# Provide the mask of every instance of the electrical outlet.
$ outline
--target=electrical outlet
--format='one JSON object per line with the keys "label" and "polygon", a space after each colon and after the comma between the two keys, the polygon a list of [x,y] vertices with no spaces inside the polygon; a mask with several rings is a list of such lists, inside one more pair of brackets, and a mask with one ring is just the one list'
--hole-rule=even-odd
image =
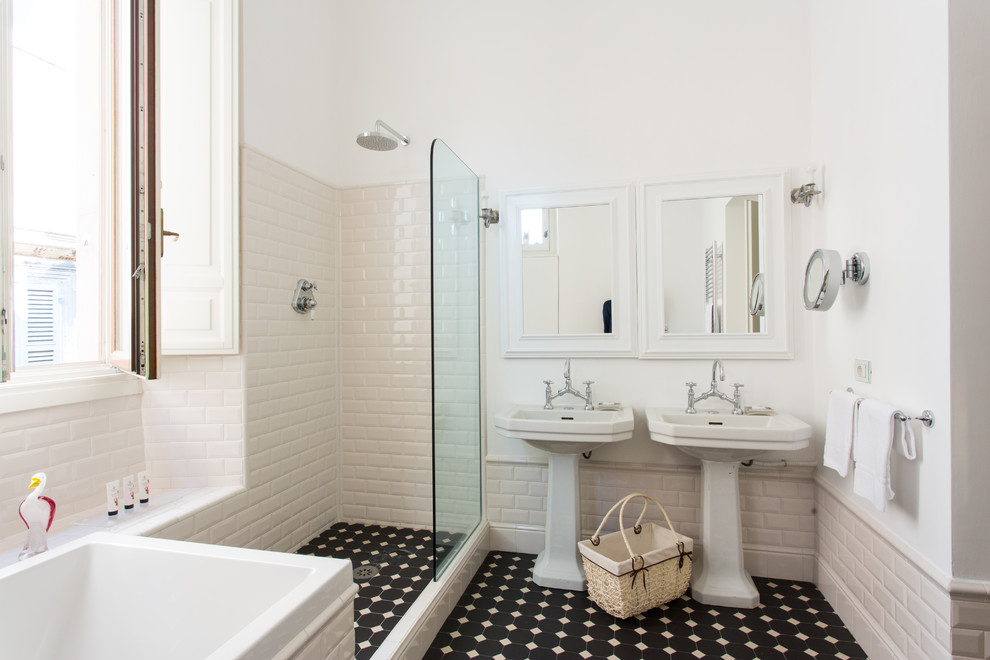
{"label": "electrical outlet", "polygon": [[871,363],[869,360],[859,359],[855,359],[854,375],[856,380],[862,382],[870,383],[872,378],[872,372]]}

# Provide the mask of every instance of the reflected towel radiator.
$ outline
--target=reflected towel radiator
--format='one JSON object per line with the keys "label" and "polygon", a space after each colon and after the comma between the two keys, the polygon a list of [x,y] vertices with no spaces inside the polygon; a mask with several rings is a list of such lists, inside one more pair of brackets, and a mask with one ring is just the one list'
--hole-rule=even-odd
{"label": "reflected towel radiator", "polygon": [[705,322],[706,332],[713,333],[721,333],[721,315],[723,299],[723,251],[721,246],[717,241],[713,241],[711,247],[706,248],[705,257],[706,284],[705,291],[705,311],[706,317]]}

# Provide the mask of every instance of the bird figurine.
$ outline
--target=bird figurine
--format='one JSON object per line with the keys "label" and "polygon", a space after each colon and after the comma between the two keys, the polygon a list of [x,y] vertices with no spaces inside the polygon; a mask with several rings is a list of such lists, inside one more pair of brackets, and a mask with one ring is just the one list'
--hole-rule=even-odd
{"label": "bird figurine", "polygon": [[20,516],[28,528],[28,534],[26,542],[18,557],[18,561],[47,551],[47,533],[51,526],[55,515],[56,505],[52,499],[43,495],[46,485],[46,473],[36,473],[31,479],[29,489],[37,489],[29,493],[19,507]]}

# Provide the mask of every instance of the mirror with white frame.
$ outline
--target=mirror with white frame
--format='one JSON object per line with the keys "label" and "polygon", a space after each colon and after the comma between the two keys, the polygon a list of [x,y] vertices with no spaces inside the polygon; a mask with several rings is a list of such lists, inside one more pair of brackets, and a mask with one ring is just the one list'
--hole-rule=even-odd
{"label": "mirror with white frame", "polygon": [[[790,357],[789,327],[790,305],[786,295],[786,231],[783,171],[730,176],[670,180],[646,184],[640,188],[645,212],[639,231],[642,260],[640,271],[640,307],[643,311],[641,334],[641,357]],[[755,314],[752,295],[760,296]]]}
{"label": "mirror with white frame", "polygon": [[502,225],[500,233],[502,265],[503,352],[507,356],[597,355],[634,355],[636,334],[635,285],[635,246],[633,242],[633,191],[630,186],[513,191],[501,195]]}

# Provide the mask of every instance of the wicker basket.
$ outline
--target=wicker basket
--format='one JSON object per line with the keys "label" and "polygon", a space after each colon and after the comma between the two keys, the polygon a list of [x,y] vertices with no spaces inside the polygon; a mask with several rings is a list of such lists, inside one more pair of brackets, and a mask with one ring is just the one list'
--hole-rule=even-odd
{"label": "wicker basket", "polygon": [[[684,594],[688,588],[691,576],[693,540],[675,532],[667,513],[657,501],[645,494],[638,493],[626,496],[608,511],[592,538],[578,543],[587,578],[589,598],[605,611],[619,618],[624,619],[659,606]],[[623,529],[623,515],[626,505],[635,498],[644,498],[644,506],[634,527]],[[656,504],[666,520],[667,528],[651,523],[641,524],[649,502]],[[607,520],[619,508],[619,531],[599,536]]]}

